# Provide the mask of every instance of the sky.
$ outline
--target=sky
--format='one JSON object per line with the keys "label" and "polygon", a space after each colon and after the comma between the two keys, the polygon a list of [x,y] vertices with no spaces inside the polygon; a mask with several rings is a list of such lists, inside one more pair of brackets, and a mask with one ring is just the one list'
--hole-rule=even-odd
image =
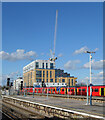
{"label": "sky", "polygon": [[54,38],[55,24],[56,10],[58,10],[58,17],[57,32],[56,41],[55,54],[58,58],[56,61],[56,68],[64,69],[64,71],[70,73],[71,76],[77,77],[78,84],[81,82],[86,83],[89,78],[89,54],[83,52],[87,50],[97,52],[94,54],[92,54],[92,81],[93,85],[103,84],[103,45],[103,3],[99,2],[60,2],[32,2],[6,2],[2,4],[2,49],[0,52],[0,60],[2,60],[2,75],[0,79],[2,79],[2,85],[6,84],[6,78],[10,76],[12,81],[17,77],[23,75],[23,67],[29,63],[33,60],[39,59],[48,60],[50,57],[50,49],[54,49]]}

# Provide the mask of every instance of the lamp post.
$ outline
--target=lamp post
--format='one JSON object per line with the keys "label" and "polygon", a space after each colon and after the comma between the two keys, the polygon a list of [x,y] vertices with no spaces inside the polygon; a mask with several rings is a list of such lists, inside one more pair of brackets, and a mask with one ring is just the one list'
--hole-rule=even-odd
{"label": "lamp post", "polygon": [[88,78],[87,80],[87,101],[86,105],[89,105],[88,96]]}
{"label": "lamp post", "polygon": [[[89,53],[90,66],[90,105],[92,105],[92,85],[91,72],[91,65],[92,55],[91,54],[96,52],[90,51],[85,51],[85,53]],[[87,85],[87,87],[88,87],[88,86]],[[88,95],[87,94],[87,96],[88,96]],[[87,98],[88,100],[88,97]]]}

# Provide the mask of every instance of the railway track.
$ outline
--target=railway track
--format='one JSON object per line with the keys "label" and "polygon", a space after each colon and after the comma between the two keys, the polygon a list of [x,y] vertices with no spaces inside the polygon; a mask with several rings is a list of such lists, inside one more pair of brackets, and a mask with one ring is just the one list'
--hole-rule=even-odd
{"label": "railway track", "polygon": [[2,99],[0,99],[0,109],[1,119],[4,120],[34,120],[32,119],[37,120],[41,120],[45,118],[45,117],[31,112],[22,108],[16,106],[2,101]]}
{"label": "railway track", "polygon": [[[44,94],[40,93],[35,93],[35,95],[41,96],[45,96],[58,97],[67,98],[77,100],[86,101],[87,99],[87,96],[81,96],[73,95],[69,95],[55,94],[47,94],[49,95],[42,93]],[[97,97],[93,96],[92,99],[93,102],[105,103],[105,97]],[[27,95],[32,95],[32,93],[27,93]],[[90,99],[90,95],[88,98],[89,99]]]}
{"label": "railway track", "polygon": [[1,111],[3,115],[4,114],[7,119],[8,117],[8,120],[64,120],[64,119],[56,117],[55,117],[51,118],[53,117],[50,118],[43,115],[39,114],[36,112],[37,113],[28,110],[22,107],[19,107],[15,105],[11,104],[7,102],[6,104],[6,102],[2,102],[2,112],[0,109],[0,113]]}
{"label": "railway track", "polygon": [[[7,111],[6,111],[7,107],[6,106],[4,107],[4,105],[2,104],[2,99],[0,98],[0,118],[1,120],[13,120],[12,116],[9,115],[9,114],[7,114]],[[6,109],[3,108],[6,108]],[[5,112],[4,111],[5,111]],[[9,112],[8,113],[9,113]]]}
{"label": "railway track", "polygon": [[14,105],[4,102],[3,101],[2,108],[2,112],[7,116],[8,116],[9,119],[14,120],[30,120],[34,119],[35,120],[40,119],[38,120],[43,119],[44,119],[44,116],[39,115],[31,112],[23,108],[18,107]]}

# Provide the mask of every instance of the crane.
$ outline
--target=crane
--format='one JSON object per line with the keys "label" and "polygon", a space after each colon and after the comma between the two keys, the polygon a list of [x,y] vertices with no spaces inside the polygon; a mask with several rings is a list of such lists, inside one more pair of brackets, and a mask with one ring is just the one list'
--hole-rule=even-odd
{"label": "crane", "polygon": [[54,40],[54,48],[52,53],[52,50],[50,50],[51,57],[50,59],[49,57],[50,61],[54,61],[54,63],[56,59],[57,61],[57,57],[55,57],[55,51],[56,39],[57,27],[57,22],[58,14],[58,10],[56,10],[56,16],[55,27]]}

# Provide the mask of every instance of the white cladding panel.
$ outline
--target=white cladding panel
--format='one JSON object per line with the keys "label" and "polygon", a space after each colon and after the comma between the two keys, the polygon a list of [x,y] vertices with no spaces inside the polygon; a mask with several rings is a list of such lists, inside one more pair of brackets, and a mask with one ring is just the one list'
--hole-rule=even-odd
{"label": "white cladding panel", "polygon": [[[58,87],[61,86],[59,87],[66,86],[67,86],[66,83],[45,83],[46,85],[46,87]],[[40,82],[38,83],[34,83],[34,85],[40,85],[40,87],[42,87],[42,83]]]}
{"label": "white cladding panel", "polygon": [[55,67],[55,62],[54,61],[46,60],[36,60],[32,62],[24,67],[23,68],[23,73],[25,73],[31,70],[34,70],[36,67],[36,62],[40,63],[39,64],[39,68],[43,68],[43,62],[44,64],[44,69],[46,69],[46,62],[48,65],[48,69],[50,69],[50,63],[53,63],[53,67]]}
{"label": "white cladding panel", "polygon": [[15,80],[13,84],[13,88],[16,90],[20,90],[19,89],[21,85],[21,81],[23,81],[23,79],[18,79],[16,80]]}

